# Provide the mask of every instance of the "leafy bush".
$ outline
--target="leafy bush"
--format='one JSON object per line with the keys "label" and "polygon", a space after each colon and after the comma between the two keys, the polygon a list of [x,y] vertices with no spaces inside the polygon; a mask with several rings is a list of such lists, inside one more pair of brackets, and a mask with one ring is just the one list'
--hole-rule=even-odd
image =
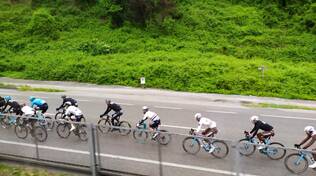
{"label": "leafy bush", "polygon": [[111,53],[112,49],[111,46],[110,46],[107,44],[105,42],[94,39],[94,40],[86,42],[80,44],[79,49],[79,50],[90,54],[94,56],[97,55],[103,55]]}

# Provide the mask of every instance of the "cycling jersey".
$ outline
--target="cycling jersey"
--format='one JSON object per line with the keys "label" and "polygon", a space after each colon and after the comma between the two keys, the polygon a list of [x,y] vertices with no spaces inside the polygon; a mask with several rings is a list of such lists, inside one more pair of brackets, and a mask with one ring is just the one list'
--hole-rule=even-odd
{"label": "cycling jersey", "polygon": [[18,115],[21,113],[21,108],[20,104],[16,101],[9,100],[6,104],[4,108],[3,109],[4,112],[8,106],[10,108],[6,111],[10,112],[11,110]]}
{"label": "cycling jersey", "polygon": [[46,103],[44,100],[40,99],[34,99],[31,103],[31,105],[32,109],[35,105],[39,107]]}
{"label": "cycling jersey", "polygon": [[256,136],[259,130],[260,129],[264,131],[268,132],[273,130],[273,127],[265,122],[263,121],[258,120],[258,121],[255,122],[255,126],[254,127],[251,131],[250,133],[253,133],[252,137],[253,136],[254,138],[255,134]]}
{"label": "cycling jersey", "polygon": [[213,121],[207,118],[203,117],[202,116],[199,122],[199,125],[197,129],[197,133],[201,131],[201,129],[205,127],[208,128],[215,128],[216,126],[216,122]]}
{"label": "cycling jersey", "polygon": [[69,106],[66,110],[65,115],[69,116],[73,115],[77,116],[81,116],[82,114],[81,110],[78,108],[74,106]]}
{"label": "cycling jersey", "polygon": [[147,121],[145,120],[149,119],[153,122],[160,120],[159,116],[154,112],[150,111],[147,111],[144,115],[142,122],[143,121]]}
{"label": "cycling jersey", "polygon": [[23,106],[25,107],[21,107],[23,108],[21,109],[24,114],[24,115],[29,116],[31,116],[35,114],[34,109],[28,106]]}
{"label": "cycling jersey", "polygon": [[120,107],[121,106],[115,103],[111,102],[112,103],[108,104],[106,111],[100,116],[103,116],[107,114],[112,110],[116,112],[117,113],[121,111],[123,109]]}
{"label": "cycling jersey", "polygon": [[64,98],[63,101],[62,105],[58,108],[56,109],[64,108],[65,107],[67,102],[71,102],[69,103],[73,106],[77,106],[77,101],[75,99],[71,98]]}

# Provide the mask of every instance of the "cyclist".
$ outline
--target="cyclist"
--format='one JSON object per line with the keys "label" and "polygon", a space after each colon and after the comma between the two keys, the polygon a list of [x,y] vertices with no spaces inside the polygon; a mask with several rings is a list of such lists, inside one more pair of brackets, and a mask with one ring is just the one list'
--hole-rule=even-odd
{"label": "cyclist", "polygon": [[35,115],[35,113],[34,109],[29,106],[28,107],[25,103],[21,105],[21,110],[24,115],[28,117],[30,117],[34,115]]}
{"label": "cyclist", "polygon": [[100,114],[100,118],[101,118],[106,115],[112,110],[115,112],[112,115],[111,121],[112,125],[116,126],[118,125],[120,116],[124,115],[123,114],[121,106],[116,103],[115,103],[110,100],[106,100],[107,108],[105,112],[101,115]]}
{"label": "cyclist", "polygon": [[1,97],[0,95],[0,111],[2,112],[4,105],[5,107],[6,102],[4,98],[5,97]]}
{"label": "cyclist", "polygon": [[48,103],[47,105],[46,101],[42,100],[43,99],[36,98],[32,96],[30,97],[29,98],[29,99],[31,103],[31,107],[36,109],[37,110],[41,110],[43,114],[47,111],[48,107]]}
{"label": "cyclist", "polygon": [[3,112],[16,113],[16,115],[21,115],[23,114],[21,110],[21,106],[18,102],[11,99],[11,98],[10,96],[10,101],[9,99],[3,109]]}
{"label": "cyclist", "polygon": [[[65,115],[67,117],[71,120],[73,121],[80,122],[82,117],[83,117],[82,111],[77,107],[73,106],[69,106],[66,110]],[[75,130],[75,126],[71,123],[71,127],[70,131],[71,131]]]}
{"label": "cyclist", "polygon": [[[142,108],[144,116],[143,115],[143,119],[136,125],[138,126],[145,122],[148,119],[152,120],[151,121],[150,125],[149,123],[150,130],[155,131],[157,131],[159,128],[160,123],[161,125],[160,117],[157,115],[158,114],[152,111],[149,111],[149,108],[147,106],[143,106]],[[156,136],[157,138],[158,133],[155,133],[152,138],[152,140],[155,140]]]}
{"label": "cyclist", "polygon": [[[297,148],[301,148],[299,147],[304,144],[309,140],[311,140],[301,149],[306,149],[308,148],[315,143],[316,139],[316,131],[313,126],[307,126],[304,128],[304,132],[305,132],[307,136],[306,137],[301,143],[293,145]],[[316,161],[316,152],[315,154],[316,148],[315,148],[311,150],[315,152],[313,152],[313,154],[312,152],[314,160]],[[316,168],[316,162],[315,162],[308,166],[311,168]]]}
{"label": "cyclist", "polygon": [[[76,100],[72,98],[65,96],[67,95],[62,95],[61,97],[63,100],[62,105],[61,103],[60,107],[56,108],[56,112],[57,111],[62,108],[66,108],[69,106],[66,106],[70,103],[70,105],[78,107],[78,104]],[[68,101],[69,103],[67,103]]]}
{"label": "cyclist", "polygon": [[10,100],[12,100],[12,97],[10,96],[5,96],[2,98],[1,96],[0,102],[1,112],[4,112],[7,107]]}
{"label": "cyclist", "polygon": [[[258,119],[260,118],[257,116],[252,116],[250,119],[250,120],[254,125],[253,129],[250,131],[251,139],[255,137],[257,135],[258,138],[261,143],[266,144],[265,138],[266,139],[271,136],[275,136],[274,135],[273,127],[267,123]],[[258,148],[259,150],[264,148],[264,146],[259,146]],[[259,132],[258,134],[259,129],[263,130],[263,132]]]}
{"label": "cyclist", "polygon": [[[213,121],[207,118],[204,117],[203,118],[201,113],[196,113],[194,117],[198,121],[198,125],[199,124],[197,128],[196,133],[201,133],[202,136],[207,137],[214,137],[214,135],[218,133],[218,130],[216,126],[216,122]],[[210,146],[209,153],[212,153],[215,149],[215,148],[211,143],[210,145],[209,141],[204,139],[203,141],[209,143]],[[206,127],[206,129],[202,131],[202,127],[203,128]]]}

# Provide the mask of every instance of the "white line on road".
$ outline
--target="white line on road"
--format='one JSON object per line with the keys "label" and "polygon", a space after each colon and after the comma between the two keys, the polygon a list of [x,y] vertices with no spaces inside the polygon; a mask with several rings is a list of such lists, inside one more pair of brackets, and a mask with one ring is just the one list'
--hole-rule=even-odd
{"label": "white line on road", "polygon": [[217,113],[230,114],[237,114],[237,112],[221,111],[209,110],[205,111],[208,112],[213,113]]}
{"label": "white line on road", "polygon": [[124,103],[118,103],[119,105],[130,106],[134,106],[134,104]]}
{"label": "white line on road", "polygon": [[166,109],[178,110],[182,110],[184,108],[174,107],[160,106],[154,106],[155,108]]}
{"label": "white line on road", "polygon": [[301,120],[305,120],[316,121],[316,118],[311,118],[301,117],[287,116],[275,115],[261,114],[260,115],[260,116],[271,117],[279,118],[284,119],[290,119]]}
{"label": "white line on road", "polygon": [[78,102],[88,102],[92,100],[80,100],[79,98]]}
{"label": "white line on road", "polygon": [[180,126],[168,125],[160,125],[163,127],[173,128],[186,129],[190,129],[193,127],[184,127]]}
{"label": "white line on road", "polygon": [[[257,176],[255,175],[254,175],[239,173],[223,170],[208,168],[201,167],[197,166],[186,165],[175,163],[165,162],[161,162],[161,164],[167,166],[172,167],[176,167],[184,169],[188,169],[201,171],[220,174],[236,176],[238,175],[247,176]],[[160,164],[160,162],[156,160],[152,160],[139,158],[129,157],[125,156],[108,154],[100,153],[100,156],[105,157],[116,159],[132,161],[135,161],[145,163],[156,164]],[[91,153],[87,151],[76,150],[63,148],[54,147],[50,146],[38,145],[38,148],[59,151],[64,152],[77,153],[81,154],[88,155]],[[22,146],[36,148],[35,144],[24,143],[16,142],[12,141],[0,140],[0,143],[7,144]]]}

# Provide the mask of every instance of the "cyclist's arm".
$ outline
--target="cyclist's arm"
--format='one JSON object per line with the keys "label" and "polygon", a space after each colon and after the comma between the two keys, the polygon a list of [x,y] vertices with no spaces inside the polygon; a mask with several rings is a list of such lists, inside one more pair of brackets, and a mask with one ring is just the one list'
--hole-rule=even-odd
{"label": "cyclist's arm", "polygon": [[101,115],[100,116],[102,117],[109,113],[112,109],[109,105],[108,106],[105,112]]}
{"label": "cyclist's arm", "polygon": [[59,105],[61,106],[56,109],[60,109],[64,107],[66,102],[64,99],[62,103],[63,104]]}
{"label": "cyclist's arm", "polygon": [[196,133],[199,133],[201,131],[202,127],[202,123],[199,123],[199,126],[197,128]]}
{"label": "cyclist's arm", "polygon": [[300,146],[304,144],[311,138],[313,139],[307,144],[302,148],[305,149],[311,146],[315,141],[314,137],[313,137],[309,135],[298,145]]}

